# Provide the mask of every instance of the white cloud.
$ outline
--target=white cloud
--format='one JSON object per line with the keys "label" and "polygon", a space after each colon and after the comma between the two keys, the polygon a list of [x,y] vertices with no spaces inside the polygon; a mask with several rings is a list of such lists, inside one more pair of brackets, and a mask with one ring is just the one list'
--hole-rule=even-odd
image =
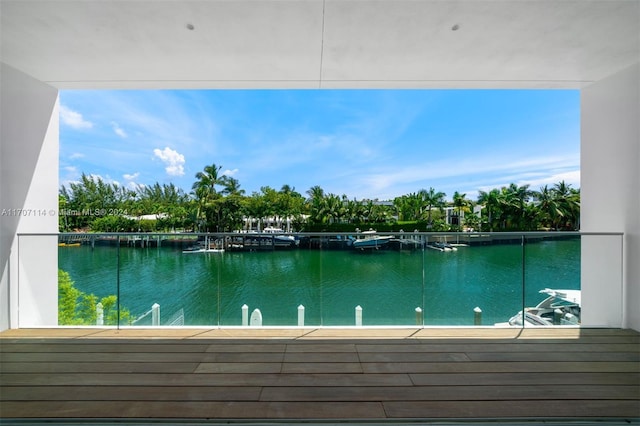
{"label": "white cloud", "polygon": [[221,174],[224,175],[231,177],[235,175],[240,171],[238,170],[240,169],[236,168],[232,170],[227,169]]}
{"label": "white cloud", "polygon": [[136,191],[145,187],[145,185],[143,184],[137,183],[133,181],[130,181],[126,183],[125,187],[131,190]]}
{"label": "white cloud", "polygon": [[74,153],[70,155],[69,158],[70,159],[72,160],[75,159],[83,158],[85,155],[81,153]]}
{"label": "white cloud", "polygon": [[123,138],[127,138],[128,136],[126,132],[115,122],[111,122],[112,127],[114,131],[119,137]]}
{"label": "white cloud", "polygon": [[184,169],[185,160],[184,156],[176,151],[169,148],[170,147],[165,147],[163,151],[157,148],[153,151],[155,156],[159,158],[166,165],[165,170],[169,176],[182,176],[185,174]]}
{"label": "white cloud", "polygon": [[123,177],[126,180],[131,181],[136,179],[140,174],[139,172],[135,172],[137,173],[129,174],[124,174]]}
{"label": "white cloud", "polygon": [[89,121],[85,120],[81,114],[66,107],[62,105],[60,107],[60,118],[63,124],[75,129],[89,129],[93,127],[93,123]]}
{"label": "white cloud", "polygon": [[537,179],[524,181],[523,183],[530,184],[533,189],[537,189],[545,185],[552,187],[553,185],[563,181],[567,184],[571,185],[575,189],[580,187],[580,170],[572,170],[553,174],[548,176]]}

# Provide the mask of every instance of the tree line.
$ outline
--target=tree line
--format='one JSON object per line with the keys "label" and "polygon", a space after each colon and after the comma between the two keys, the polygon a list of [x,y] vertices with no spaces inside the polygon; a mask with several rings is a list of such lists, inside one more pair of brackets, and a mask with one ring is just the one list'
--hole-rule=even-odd
{"label": "tree line", "polygon": [[[175,231],[224,232],[239,230],[246,226],[245,218],[260,220],[263,224],[271,218],[288,218],[296,231],[353,231],[356,227],[363,228],[373,227],[379,230],[460,231],[465,230],[494,231],[578,230],[580,225],[580,191],[562,181],[551,186],[546,185],[535,191],[528,186],[512,183],[508,186],[480,192],[476,200],[471,200],[463,193],[455,192],[450,202],[445,201],[446,194],[431,188],[400,196],[388,201],[351,199],[346,196],[326,192],[319,186],[313,186],[303,195],[286,183],[279,190],[266,186],[248,196],[237,179],[220,173],[222,167],[212,164],[196,174],[191,190],[187,192],[171,183],[139,186],[134,190],[83,173],[79,181],[61,187],[59,195],[59,223],[61,231],[126,232]],[[450,219],[446,221],[445,208],[450,210]],[[154,219],[141,219],[151,214]],[[481,213],[477,214],[477,207],[481,205]]]}

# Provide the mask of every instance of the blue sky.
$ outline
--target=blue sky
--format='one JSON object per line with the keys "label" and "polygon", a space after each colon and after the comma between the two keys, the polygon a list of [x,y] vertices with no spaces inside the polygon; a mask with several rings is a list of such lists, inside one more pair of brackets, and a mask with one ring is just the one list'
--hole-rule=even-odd
{"label": "blue sky", "polygon": [[147,90],[60,91],[60,184],[66,185],[78,179],[82,172],[130,187],[171,182],[189,192],[197,173],[212,163],[222,167],[221,172],[235,177],[248,195],[266,185],[278,190],[286,183],[303,194],[314,185],[320,185],[326,192],[355,198],[388,199],[431,187],[446,193],[449,200],[456,190],[475,200],[479,191],[505,186],[512,182],[522,185],[529,184],[534,189],[563,180],[577,189],[580,185],[580,99],[578,90],[195,90],[191,91]]}

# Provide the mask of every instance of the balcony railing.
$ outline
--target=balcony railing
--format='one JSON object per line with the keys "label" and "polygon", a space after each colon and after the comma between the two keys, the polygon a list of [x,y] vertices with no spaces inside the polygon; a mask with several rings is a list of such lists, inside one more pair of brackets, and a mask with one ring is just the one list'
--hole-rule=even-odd
{"label": "balcony railing", "polygon": [[[303,327],[354,326],[509,326],[513,327],[598,325],[619,327],[622,323],[622,283],[623,235],[618,233],[425,233],[421,232],[365,233],[182,233],[20,234],[18,259],[19,327],[73,325],[105,327],[168,326],[243,327],[268,326]],[[556,295],[551,304],[536,308],[547,297]]]}

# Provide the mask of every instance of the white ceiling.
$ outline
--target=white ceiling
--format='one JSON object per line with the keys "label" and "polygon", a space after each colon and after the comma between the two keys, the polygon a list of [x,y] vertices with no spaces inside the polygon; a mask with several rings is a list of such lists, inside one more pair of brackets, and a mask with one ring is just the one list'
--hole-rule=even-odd
{"label": "white ceiling", "polygon": [[366,87],[459,88],[490,87],[527,88],[548,87],[578,88],[640,61],[640,0],[219,0],[0,0],[2,62],[60,88],[355,88]]}

